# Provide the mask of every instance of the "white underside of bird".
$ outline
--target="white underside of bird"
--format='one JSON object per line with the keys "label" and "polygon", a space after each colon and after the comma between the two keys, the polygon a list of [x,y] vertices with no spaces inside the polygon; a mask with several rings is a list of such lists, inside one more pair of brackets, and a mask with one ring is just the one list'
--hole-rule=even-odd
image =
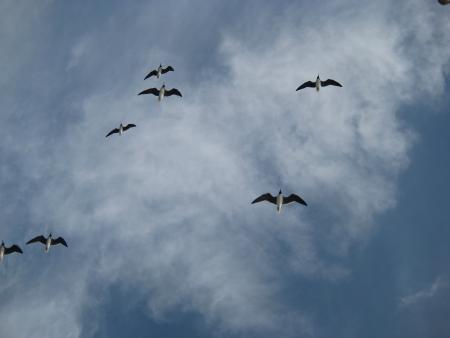
{"label": "white underside of bird", "polygon": [[165,93],[165,87],[163,86],[160,88],[158,100],[161,101],[162,101],[163,98]]}
{"label": "white underside of bird", "polygon": [[280,193],[277,197],[276,204],[277,208],[277,212],[280,213],[281,213],[281,211],[283,204],[283,195],[281,194]]}
{"label": "white underside of bird", "polygon": [[49,236],[46,241],[46,242],[44,250],[46,252],[48,252],[50,248],[52,239],[52,236]]}
{"label": "white underside of bird", "polygon": [[0,246],[0,264],[3,260],[4,256],[5,248],[4,246]]}

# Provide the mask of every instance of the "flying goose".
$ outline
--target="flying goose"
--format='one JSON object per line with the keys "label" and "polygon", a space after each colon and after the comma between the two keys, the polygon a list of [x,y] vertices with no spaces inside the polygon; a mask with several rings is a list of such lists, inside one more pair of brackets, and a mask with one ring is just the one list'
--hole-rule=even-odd
{"label": "flying goose", "polygon": [[156,76],[159,79],[161,75],[166,73],[170,71],[174,71],[174,68],[170,66],[168,66],[165,68],[163,68],[161,64],[160,64],[157,69],[153,70],[148,74],[147,75],[144,79],[145,80],[148,78],[152,76]]}
{"label": "flying goose", "polygon": [[281,190],[280,190],[278,195],[277,196],[273,196],[269,193],[264,194],[255,199],[251,204],[258,203],[258,202],[267,201],[271,203],[276,204],[278,213],[280,213],[281,209],[284,204],[288,204],[292,202],[296,202],[304,205],[307,206],[307,204],[302,198],[295,194],[291,194],[290,196],[286,197],[284,197]]}
{"label": "flying goose", "polygon": [[138,94],[138,95],[147,94],[152,94],[156,96],[158,96],[158,100],[160,101],[166,96],[176,95],[182,97],[182,94],[175,88],[168,90],[166,88],[164,83],[160,89],[154,88],[150,88],[143,91]]}
{"label": "flying goose", "polygon": [[62,237],[58,237],[57,239],[52,239],[52,234],[50,233],[47,239],[45,237],[41,235],[34,238],[30,240],[26,243],[27,245],[32,243],[39,242],[45,245],[44,251],[47,252],[49,251],[51,245],[55,245],[60,244],[65,245],[63,246],[68,247],[67,243],[66,242]]}
{"label": "flying goose", "polygon": [[3,240],[0,246],[0,264],[3,260],[4,256],[12,253],[15,252],[22,254],[24,253],[18,245],[12,245],[11,247],[7,248],[4,243]]}
{"label": "flying goose", "polygon": [[115,133],[119,133],[119,135],[122,135],[124,131],[128,130],[130,128],[136,127],[136,125],[134,124],[128,124],[125,126],[121,123],[119,127],[120,128],[116,128],[110,131],[106,136],[107,137]]}
{"label": "flying goose", "polygon": [[320,89],[320,87],[324,87],[330,85],[341,87],[342,87],[342,85],[336,81],[331,79],[327,79],[326,81],[321,81],[319,75],[318,75],[316,79],[316,81],[308,81],[304,83],[296,89],[296,91],[309,87],[316,88],[317,91],[321,90]]}

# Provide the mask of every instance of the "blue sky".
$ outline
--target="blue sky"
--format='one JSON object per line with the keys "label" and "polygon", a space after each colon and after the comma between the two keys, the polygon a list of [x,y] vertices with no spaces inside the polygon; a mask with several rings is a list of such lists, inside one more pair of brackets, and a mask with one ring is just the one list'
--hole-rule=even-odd
{"label": "blue sky", "polygon": [[[442,337],[450,334],[448,319],[450,294],[449,247],[449,110],[450,8],[419,0],[397,5],[388,0],[367,3],[351,0],[312,4],[308,1],[245,1],[180,1],[88,2],[4,0],[0,5],[0,87],[0,105],[3,128],[0,169],[1,240],[22,245],[24,256],[7,256],[0,269],[0,336],[11,337],[383,337]],[[249,205],[262,192],[276,193],[280,188],[286,193],[297,192],[309,203],[308,207],[288,205],[279,216],[271,205]],[[29,238],[50,231],[67,239],[69,249],[56,247],[46,255],[39,246],[23,246]],[[184,98],[170,97],[159,105],[156,98],[135,95],[142,90],[163,83],[181,90]],[[298,85],[317,76],[339,80],[345,87],[295,92]],[[173,65],[176,71],[159,80],[142,78],[160,63]],[[103,137],[121,122],[138,124],[122,137]]]}

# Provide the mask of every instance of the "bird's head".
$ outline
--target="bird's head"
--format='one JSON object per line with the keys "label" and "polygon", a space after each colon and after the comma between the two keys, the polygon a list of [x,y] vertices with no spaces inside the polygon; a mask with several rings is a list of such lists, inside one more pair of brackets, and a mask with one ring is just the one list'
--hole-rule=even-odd
{"label": "bird's head", "polygon": [[317,78],[318,80],[320,78],[318,73]]}
{"label": "bird's head", "polygon": [[163,83],[162,88],[165,88],[165,83]]}
{"label": "bird's head", "polygon": [[52,237],[52,233],[50,231],[49,236],[50,237]]}
{"label": "bird's head", "polygon": [[282,193],[281,189],[279,192],[280,196]]}
{"label": "bird's head", "polygon": [[4,246],[4,242],[2,240],[1,246]]}

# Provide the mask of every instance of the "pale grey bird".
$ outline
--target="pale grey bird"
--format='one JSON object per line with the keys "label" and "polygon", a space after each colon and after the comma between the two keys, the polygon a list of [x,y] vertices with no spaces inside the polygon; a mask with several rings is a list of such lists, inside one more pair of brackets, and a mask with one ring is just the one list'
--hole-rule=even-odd
{"label": "pale grey bird", "polygon": [[169,90],[167,89],[166,88],[164,83],[160,89],[154,88],[150,88],[143,91],[138,94],[139,95],[148,94],[152,94],[156,96],[158,96],[158,100],[160,101],[166,96],[176,95],[182,97],[182,94],[175,88]]}
{"label": "pale grey bird", "polygon": [[14,252],[16,252],[22,254],[24,253],[18,245],[13,245],[10,247],[6,247],[3,241],[2,242],[0,246],[0,263],[3,261],[4,257],[5,256]]}
{"label": "pale grey bird", "polygon": [[155,76],[159,79],[161,75],[166,73],[170,71],[174,71],[174,69],[172,66],[168,66],[165,68],[163,68],[161,64],[160,64],[157,69],[153,70],[148,74],[147,75],[144,79],[145,80],[150,77],[153,76]]}
{"label": "pale grey bird", "polygon": [[251,204],[257,203],[259,202],[266,201],[276,205],[278,213],[280,213],[283,205],[288,204],[292,202],[296,202],[301,204],[307,206],[307,203],[299,196],[295,194],[292,194],[286,197],[284,197],[281,190],[280,190],[278,195],[277,196],[273,196],[269,193],[264,194],[255,199]]}
{"label": "pale grey bird", "polygon": [[107,137],[115,133],[119,133],[119,135],[122,135],[124,131],[125,131],[131,128],[136,127],[136,125],[134,124],[128,124],[125,126],[121,123],[119,127],[120,128],[116,128],[110,131],[106,136]]}
{"label": "pale grey bird", "polygon": [[315,88],[316,88],[317,93],[320,89],[320,87],[323,87],[331,85],[335,86],[342,87],[342,85],[336,81],[331,79],[327,79],[326,81],[321,81],[319,75],[318,75],[316,79],[316,81],[308,81],[299,86],[296,90],[297,91],[308,87]]}
{"label": "pale grey bird", "polygon": [[30,240],[25,244],[31,244],[37,242],[43,243],[45,247],[43,251],[48,252],[50,248],[50,246],[55,245],[61,244],[66,247],[68,247],[68,246],[65,240],[61,237],[59,237],[55,239],[53,239],[51,232],[47,238],[46,238],[42,235],[36,237]]}

